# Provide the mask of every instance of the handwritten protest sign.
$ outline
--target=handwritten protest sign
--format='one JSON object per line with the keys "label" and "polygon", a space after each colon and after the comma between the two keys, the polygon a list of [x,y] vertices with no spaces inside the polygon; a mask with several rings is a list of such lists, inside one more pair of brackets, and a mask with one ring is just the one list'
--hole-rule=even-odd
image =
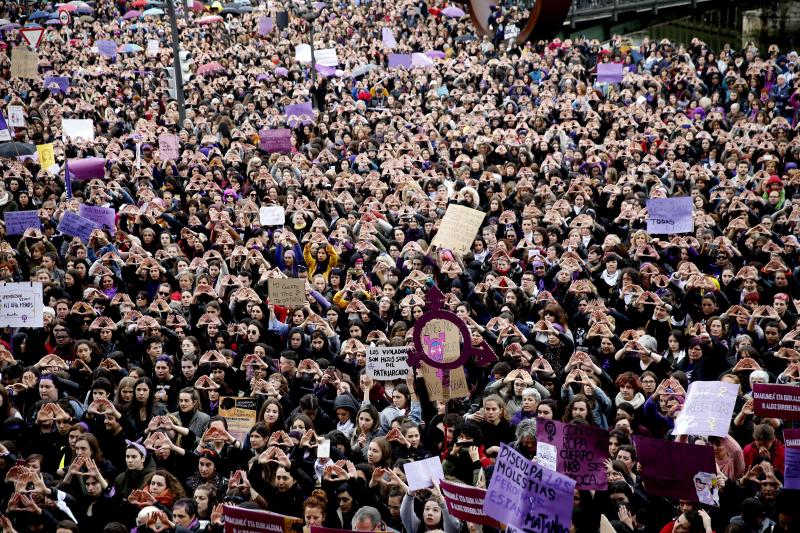
{"label": "handwritten protest sign", "polygon": [[800,387],[796,387],[791,385],[761,384],[756,383],[753,386],[752,394],[754,411],[757,416],[781,418],[787,420],[800,420]]}
{"label": "handwritten protest sign", "polygon": [[94,141],[94,124],[92,119],[62,119],[62,139],[65,143],[73,140]]}
{"label": "handwritten protest sign", "polygon": [[800,448],[800,429],[784,429],[783,434],[784,440],[785,447]]}
{"label": "handwritten protest sign", "polygon": [[98,227],[109,232],[113,235],[116,231],[116,209],[90,205],[82,204],[79,207],[79,215],[96,223]]}
{"label": "handwritten protest sign", "polygon": [[11,78],[31,79],[35,80],[39,78],[38,67],[38,56],[37,52],[21,47],[12,48],[11,63]]}
{"label": "handwritten protest sign", "polygon": [[259,215],[260,223],[265,226],[285,225],[285,208],[282,206],[262,206],[259,211]]}
{"label": "handwritten protest sign", "polygon": [[367,363],[366,368],[368,376],[376,380],[392,380],[406,377],[410,371],[407,361],[407,355],[409,348],[404,346],[396,347],[370,346],[367,351]]}
{"label": "handwritten protest sign", "polygon": [[546,469],[530,461],[506,444],[502,444],[494,469],[483,507],[484,513],[498,521],[523,529],[528,533],[542,533],[556,531],[567,531],[571,523],[575,481],[557,472]]}
{"label": "handwritten protest sign", "polygon": [[153,57],[158,55],[160,51],[160,43],[158,39],[148,39],[147,44],[146,55],[149,57]]}
{"label": "handwritten protest sign", "polygon": [[161,134],[158,139],[159,141],[159,157],[165,161],[176,160],[180,158],[179,149],[179,143],[177,135],[171,134]]}
{"label": "handwritten protest sign", "polygon": [[576,488],[583,490],[606,490],[608,485],[606,469],[603,462],[609,458],[608,449],[609,432],[595,426],[568,424],[552,420],[539,420],[537,424],[537,442],[555,447],[558,452],[556,458],[556,471],[567,475],[576,481]]}
{"label": "handwritten protest sign", "polygon": [[8,124],[13,127],[20,128],[26,128],[24,108],[18,105],[9,105],[7,109],[8,111]]}
{"label": "handwritten protest sign", "polygon": [[800,449],[796,448],[786,448],[785,451],[784,474],[784,489],[789,489],[800,490]]}
{"label": "handwritten protest sign", "polygon": [[500,529],[500,527],[497,521],[486,515],[483,510],[483,506],[486,496],[487,490],[441,480],[439,487],[450,515],[461,520],[468,522],[476,523]]}
{"label": "handwritten protest sign", "polygon": [[0,327],[43,327],[43,288],[41,283],[22,282],[18,283],[0,283]]}
{"label": "handwritten protest sign", "polygon": [[694,483],[694,476],[699,472],[716,472],[713,447],[682,443],[633,435],[633,439],[637,454],[638,461],[641,466],[641,474],[648,494],[666,497],[700,501]]}
{"label": "handwritten protest sign", "polygon": [[472,246],[475,237],[487,213],[452,203],[447,209],[432,243],[440,248],[450,249],[460,254],[466,253]]}
{"label": "handwritten protest sign", "polygon": [[259,132],[259,147],[268,153],[290,153],[292,149],[291,138],[291,130],[284,128],[277,129],[263,130]]}
{"label": "handwritten protest sign", "polygon": [[323,49],[315,50],[315,59],[317,64],[328,67],[336,67],[339,63],[336,48],[329,48]]}
{"label": "handwritten protest sign", "polygon": [[537,450],[535,459],[536,463],[551,470],[557,470],[558,464],[558,450],[555,445],[544,442],[540,440],[537,440]]}
{"label": "handwritten protest sign", "polygon": [[675,197],[671,198],[655,198],[647,200],[646,204],[648,213],[647,226],[647,232],[651,234],[670,234],[685,233],[694,231],[693,210],[693,201],[691,197]]}
{"label": "handwritten protest sign", "polygon": [[410,492],[411,491],[432,487],[436,481],[444,480],[444,475],[441,460],[437,455],[423,460],[407,463],[403,466]]}
{"label": "handwritten protest sign", "polygon": [[624,65],[621,63],[597,63],[597,83],[621,83],[624,74],[623,69]]}
{"label": "handwritten protest sign", "polygon": [[268,282],[269,300],[271,304],[282,306],[303,306],[306,302],[305,286],[306,280],[301,278],[270,278]]}
{"label": "handwritten protest sign", "polygon": [[224,417],[227,423],[227,431],[239,441],[244,442],[250,430],[256,421],[257,411],[257,403],[256,399],[248,397],[221,397],[220,401],[219,414]]}
{"label": "handwritten protest sign", "polygon": [[248,509],[224,505],[223,510],[224,533],[293,533],[295,526],[302,527],[302,520],[292,517],[264,511]]}
{"label": "handwritten protest sign", "polygon": [[[426,323],[422,331],[422,338],[428,340],[423,349],[430,358],[437,362],[448,362],[457,360],[461,355],[461,334],[456,324],[445,319],[435,319]],[[463,366],[449,370],[449,375],[445,381],[445,370],[423,363],[418,368],[419,375],[423,378],[429,399],[433,401],[464,397],[469,396],[469,390]],[[444,386],[447,380],[447,387]]]}
{"label": "handwritten protest sign", "polygon": [[686,435],[715,436],[722,437],[727,435],[737,396],[739,385],[718,381],[703,382],[697,381],[690,384],[687,393],[686,401],[682,410],[675,421],[675,435]]}
{"label": "handwritten protest sign", "polygon": [[68,210],[63,216],[57,228],[60,232],[69,236],[80,238],[84,243],[88,243],[92,231],[98,227],[97,223]]}
{"label": "handwritten protest sign", "polygon": [[37,210],[28,210],[26,211],[6,211],[4,214],[4,219],[6,226],[5,231],[7,235],[22,235],[27,229],[32,228],[41,230],[42,224]]}

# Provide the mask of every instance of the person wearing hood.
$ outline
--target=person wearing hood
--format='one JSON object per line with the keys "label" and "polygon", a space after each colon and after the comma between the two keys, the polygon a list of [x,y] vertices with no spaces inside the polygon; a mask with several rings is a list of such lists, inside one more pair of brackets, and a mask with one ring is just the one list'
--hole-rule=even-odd
{"label": "person wearing hood", "polygon": [[359,402],[350,394],[339,394],[334,401],[334,410],[337,420],[336,430],[341,431],[349,440],[355,430],[356,415],[361,406]]}

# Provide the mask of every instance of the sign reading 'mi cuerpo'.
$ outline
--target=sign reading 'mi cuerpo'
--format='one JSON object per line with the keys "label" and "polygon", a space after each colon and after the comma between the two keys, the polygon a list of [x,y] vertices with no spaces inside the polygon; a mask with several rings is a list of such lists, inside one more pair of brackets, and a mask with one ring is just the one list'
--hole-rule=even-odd
{"label": "sign reading 'mi cuerpo'", "polygon": [[376,380],[388,380],[401,379],[406,377],[410,371],[407,361],[408,347],[369,347],[367,351],[367,363],[366,367],[368,376]]}
{"label": "sign reading 'mi cuerpo'", "polygon": [[33,283],[25,282],[23,283],[10,283],[0,284],[0,327],[43,327],[43,289],[42,284],[38,282]]}

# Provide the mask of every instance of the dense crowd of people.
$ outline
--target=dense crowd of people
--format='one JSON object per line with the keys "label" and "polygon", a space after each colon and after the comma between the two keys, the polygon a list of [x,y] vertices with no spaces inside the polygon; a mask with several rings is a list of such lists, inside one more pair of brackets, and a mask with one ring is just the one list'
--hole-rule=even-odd
{"label": "dense crowd of people", "polygon": [[[164,15],[125,16],[140,5],[98,0],[75,12],[68,26],[37,18],[48,30],[38,50],[40,74],[69,78],[69,88],[10,76],[11,49],[24,44],[15,21],[24,24],[34,7],[2,2],[0,108],[24,106],[26,126],[11,128],[14,141],[53,145],[59,172],[40,167],[37,157],[1,158],[0,213],[37,209],[43,226],[10,236],[0,221],[0,279],[39,282],[44,286],[44,328],[5,328],[0,334],[0,472],[3,533],[222,531],[222,503],[297,517],[307,526],[412,533],[478,531],[488,528],[451,517],[438,489],[409,491],[403,465],[438,455],[448,479],[485,488],[503,442],[535,461],[537,419],[555,419],[609,429],[608,490],[576,491],[571,532],[790,532],[800,530],[797,492],[783,488],[785,450],[782,433],[797,421],[757,417],[750,393],[754,383],[800,384],[797,319],[800,308],[798,117],[800,102],[798,53],[750,45],[713,50],[703,43],[550,40],[524,43],[473,35],[469,20],[442,17],[442,7],[412,1],[315,4],[316,22],[290,15],[288,25],[259,32],[259,19],[286,8],[275,1],[205,21],[214,11],[178,15],[181,46],[194,56],[182,124],[164,68],[172,66],[169,23]],[[406,346],[432,285],[444,292],[446,306],[466,323],[475,346],[486,340],[498,358],[490,365],[465,364],[469,396],[434,401],[417,373],[398,381],[374,381],[364,372],[368,346]],[[642,482],[633,434],[714,447],[718,504],[663,498]],[[737,384],[740,390],[728,437],[677,436],[673,428],[691,382],[719,380]],[[445,211],[455,203],[487,214],[468,253],[431,246]],[[648,235],[646,200],[681,196],[692,197],[694,233]],[[95,230],[87,243],[57,231],[60,219],[84,203],[116,209],[116,227]],[[234,438],[220,409],[226,397],[256,398],[257,420],[244,438]],[[295,61],[295,46],[308,42],[313,22],[318,48],[336,48],[339,66],[312,76],[310,64]],[[286,308],[269,302],[268,281],[278,276],[306,279],[306,305]],[[63,163],[92,156],[105,160],[105,177],[65,185]],[[291,153],[268,153],[259,146],[259,131],[290,127]],[[388,69],[388,54],[437,52],[429,68]],[[70,117],[94,120],[94,140],[63,140],[61,121]],[[159,53],[97,54],[97,40],[147,46],[156,38]],[[596,83],[597,65],[612,62],[624,64],[622,83]],[[162,160],[157,139],[163,132],[179,135],[179,160]],[[284,206],[285,225],[262,226],[259,209]],[[313,101],[314,115],[289,121],[284,108]],[[387,49],[381,29],[390,28],[397,44]],[[493,24],[503,24],[504,8],[493,14]]]}

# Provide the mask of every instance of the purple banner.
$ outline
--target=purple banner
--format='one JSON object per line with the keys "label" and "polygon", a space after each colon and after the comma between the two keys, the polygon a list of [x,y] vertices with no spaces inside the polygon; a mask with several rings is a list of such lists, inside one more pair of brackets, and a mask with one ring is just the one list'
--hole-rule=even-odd
{"label": "purple banner", "polygon": [[330,67],[326,66],[316,63],[315,68],[318,73],[324,77],[331,77],[335,76],[336,72],[336,67]]}
{"label": "purple banner", "polygon": [[74,237],[79,237],[84,243],[88,243],[92,231],[98,227],[96,223],[77,214],[67,210],[62,217],[57,229],[62,233]]}
{"label": "purple banner", "polygon": [[75,180],[90,180],[96,178],[104,178],[105,174],[105,159],[101,158],[93,157],[92,158],[76,159],[69,160],[69,169],[70,177]]}
{"label": "purple banner", "polygon": [[486,515],[483,511],[483,507],[486,497],[486,490],[481,488],[477,488],[441,480],[439,486],[441,492],[446,504],[448,511],[453,517],[469,522],[477,523],[499,529],[499,525],[497,521]]}
{"label": "purple banner", "polygon": [[95,42],[99,54],[103,56],[111,58],[115,58],[117,54],[117,46],[115,41],[111,40],[99,40]]}
{"label": "purple banner", "polygon": [[26,211],[8,211],[4,213],[5,226],[5,233],[8,235],[22,235],[28,228],[33,228],[41,230],[42,224],[37,210],[30,210]]}
{"label": "purple banner", "polygon": [[312,103],[312,101],[286,105],[284,108],[284,113],[288,119],[289,126],[295,127],[299,124],[305,125],[314,123],[314,117]]}
{"label": "purple banner", "polygon": [[784,441],[785,446],[789,448],[800,448],[800,429],[784,429],[783,433]]}
{"label": "purple banner", "polygon": [[575,480],[531,462],[506,444],[502,444],[495,465],[483,507],[485,513],[499,522],[512,525],[523,530],[527,533],[540,533],[556,531],[567,531],[571,523]]}
{"label": "purple banner", "polygon": [[796,448],[786,448],[785,451],[784,474],[784,489],[800,490],[800,449]]}
{"label": "purple banner", "polygon": [[412,65],[412,54],[390,54],[388,60],[388,69],[403,68],[410,69]]}
{"label": "purple banner", "polygon": [[637,454],[637,458],[641,468],[641,474],[648,494],[694,501],[701,501],[694,483],[695,476],[699,473],[716,473],[716,465],[712,446],[704,446],[670,441],[633,435],[633,439]]}
{"label": "purple banner", "polygon": [[792,385],[764,384],[754,384],[753,391],[754,411],[757,416],[781,418],[785,420],[800,420],[800,387],[796,387]]}
{"label": "purple banner", "polygon": [[259,147],[268,153],[290,153],[292,149],[291,140],[291,129],[272,129],[270,130],[262,130],[259,134]]}
{"label": "purple banner", "polygon": [[70,80],[68,77],[60,76],[46,76],[44,80],[44,84],[45,88],[49,88],[53,92],[59,91],[65,94],[70,86]]}
{"label": "purple banner", "polygon": [[543,454],[550,457],[556,456],[556,471],[565,474],[576,481],[576,488],[584,490],[606,490],[608,485],[606,469],[604,465],[605,460],[609,458],[608,448],[609,432],[595,426],[568,424],[552,420],[537,420],[537,457],[539,453],[538,448],[542,448]]}
{"label": "purple banner", "polygon": [[675,421],[674,434],[679,435],[694,435],[723,437],[727,436],[740,385],[718,381],[711,381],[703,382],[697,381],[690,384],[684,406]]}
{"label": "purple banner", "polygon": [[597,83],[621,83],[623,76],[623,63],[599,63],[597,66]]}
{"label": "purple banner", "polygon": [[391,29],[384,27],[382,30],[382,43],[384,47],[391,49],[395,48],[397,45],[395,38]]}
{"label": "purple banner", "polygon": [[79,215],[96,223],[100,228],[110,232],[113,235],[116,231],[116,212],[113,208],[109,208],[82,204],[79,207]]}

